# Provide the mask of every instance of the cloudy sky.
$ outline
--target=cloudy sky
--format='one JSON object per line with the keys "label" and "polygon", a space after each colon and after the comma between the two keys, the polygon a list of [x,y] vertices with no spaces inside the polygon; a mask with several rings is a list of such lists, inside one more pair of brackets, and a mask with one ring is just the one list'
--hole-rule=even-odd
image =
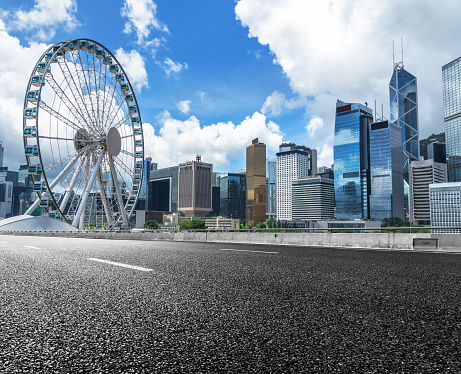
{"label": "cloudy sky", "polygon": [[0,0],[0,138],[5,148],[5,164],[14,169],[25,162],[22,141],[22,109],[27,82],[36,62],[48,45],[67,39],[87,38],[96,40],[114,53],[126,71],[135,89],[144,125],[146,153],[163,168],[203,155],[202,160],[213,163],[216,171],[233,172],[245,167],[245,148],[255,136],[267,144],[268,156],[274,156],[280,141],[292,141],[318,150],[320,165],[331,165],[335,100],[374,104],[376,99],[380,114],[383,103],[385,117],[389,117],[388,85],[393,67],[393,39],[396,45],[396,59],[401,60],[400,41],[403,37],[405,68],[418,78],[420,138],[443,130],[441,67],[461,55],[461,42],[458,23],[461,18],[461,8],[457,0],[417,0],[374,2],[367,0],[220,0],[117,0],[111,1],[77,0]]}

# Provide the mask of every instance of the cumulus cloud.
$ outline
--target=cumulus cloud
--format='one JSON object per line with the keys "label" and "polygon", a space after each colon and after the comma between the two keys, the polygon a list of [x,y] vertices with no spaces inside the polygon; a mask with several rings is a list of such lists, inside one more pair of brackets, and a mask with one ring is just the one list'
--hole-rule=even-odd
{"label": "cumulus cloud", "polygon": [[21,9],[15,10],[2,10],[2,17],[8,30],[20,30],[35,31],[34,39],[49,40],[55,36],[56,28],[64,26],[69,31],[73,30],[79,23],[75,17],[77,10],[77,4],[76,0],[36,0],[34,6],[31,10],[25,10]]}
{"label": "cumulus cloud", "polygon": [[179,74],[182,70],[184,70],[188,69],[188,64],[184,62],[183,64],[176,62],[172,61],[171,58],[165,58],[164,62],[162,63],[158,62],[158,63],[162,68],[165,72],[168,78],[172,75],[175,76]]}
{"label": "cumulus cloud", "polygon": [[285,111],[289,111],[296,108],[302,107],[307,105],[307,99],[304,97],[300,97],[294,98],[287,100],[285,95],[275,90],[265,101],[262,107],[261,112],[266,115],[273,117],[279,116]]}
{"label": "cumulus cloud", "polygon": [[213,163],[216,168],[229,168],[230,158],[244,157],[245,147],[251,144],[251,140],[257,137],[267,145],[267,149],[275,151],[282,140],[283,134],[277,124],[268,120],[263,114],[256,112],[251,116],[246,117],[240,124],[236,125],[231,122],[221,122],[205,126],[201,125],[199,120],[193,116],[184,121],[174,119],[168,111],[164,111],[158,119],[161,127],[158,135],[150,124],[143,124],[144,135],[146,140],[145,148],[147,156],[151,156],[154,161],[159,163],[159,167],[165,167],[178,164],[185,161],[195,159],[196,154],[201,154],[204,161]]}
{"label": "cumulus cloud", "polygon": [[317,116],[315,116],[311,118],[311,120],[307,123],[306,128],[306,129],[310,136],[314,136],[318,131],[319,130],[323,128],[324,124],[323,119]]}
{"label": "cumulus cloud", "polygon": [[141,92],[142,87],[148,87],[148,77],[147,72],[145,68],[145,60],[137,51],[133,50],[129,52],[124,51],[121,47],[116,50],[115,56],[120,63],[123,67],[126,72],[131,83],[134,87],[137,92]]}
{"label": "cumulus cloud", "polygon": [[121,16],[129,19],[125,24],[124,32],[128,34],[134,31],[136,32],[138,44],[144,44],[152,29],[168,32],[167,26],[157,19],[157,5],[151,0],[125,0],[124,4],[121,10]]}
{"label": "cumulus cloud", "polygon": [[25,164],[26,160],[24,155],[24,151],[22,135],[23,114],[23,104],[28,81],[36,62],[48,46],[44,44],[31,43],[28,48],[20,44],[19,39],[11,36],[6,32],[4,24],[0,19],[0,44],[2,47],[2,56],[0,59],[0,83],[1,87],[7,87],[7,89],[0,90],[0,140],[2,140],[5,150],[4,161],[4,166],[9,166],[10,170],[17,170],[20,164]]}
{"label": "cumulus cloud", "polygon": [[[260,44],[267,45],[274,56],[274,62],[282,67],[294,92],[310,99],[308,113],[322,118],[326,126],[317,131],[316,140],[318,144],[309,145],[321,149],[324,143],[332,140],[335,102],[338,98],[345,101],[373,103],[375,99],[389,111],[388,85],[392,72],[392,40],[399,40],[403,35],[405,46],[405,63],[407,70],[418,77],[420,133],[426,134],[443,130],[441,82],[441,66],[458,57],[460,52],[453,48],[459,44],[456,38],[459,29],[458,20],[461,16],[461,8],[451,0],[441,0],[437,2],[406,1],[390,0],[378,3],[365,0],[352,0],[332,1],[314,0],[301,2],[297,0],[239,0],[235,8],[236,17],[244,27],[248,27],[248,36],[257,38]],[[271,108],[278,112],[275,103]]]}
{"label": "cumulus cloud", "polygon": [[190,109],[191,100],[183,100],[185,101],[181,101],[175,105],[177,106],[177,107],[182,113],[187,114],[189,113]]}

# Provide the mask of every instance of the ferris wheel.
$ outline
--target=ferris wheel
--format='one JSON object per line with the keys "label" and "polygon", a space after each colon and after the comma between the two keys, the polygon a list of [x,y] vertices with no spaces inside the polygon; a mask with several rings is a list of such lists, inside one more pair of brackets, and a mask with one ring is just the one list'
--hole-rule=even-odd
{"label": "ferris wheel", "polygon": [[129,220],[135,209],[141,189],[144,163],[144,144],[141,118],[135,95],[127,75],[113,54],[101,44],[89,39],[76,39],[59,42],[48,48],[37,62],[29,79],[24,102],[23,136],[25,153],[34,191],[39,197],[24,214],[31,214],[38,208],[49,217],[64,220],[76,227],[83,229],[92,226],[110,229],[129,226]]}

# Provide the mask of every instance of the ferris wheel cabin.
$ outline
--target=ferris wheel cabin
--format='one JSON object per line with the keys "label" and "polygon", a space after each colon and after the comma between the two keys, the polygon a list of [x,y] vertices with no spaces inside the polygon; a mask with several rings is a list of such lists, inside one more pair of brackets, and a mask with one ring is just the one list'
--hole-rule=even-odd
{"label": "ferris wheel cabin", "polygon": [[42,168],[40,164],[30,164],[28,168],[28,173],[32,175],[41,175],[42,173]]}
{"label": "ferris wheel cabin", "polygon": [[37,102],[37,101],[39,97],[39,91],[37,90],[30,90],[32,91],[28,91],[26,97],[29,102]]}
{"label": "ferris wheel cabin", "polygon": [[41,62],[43,63],[39,63],[37,67],[37,71],[40,73],[45,73],[45,68],[49,73],[51,70],[51,66],[48,65],[48,68],[46,69],[46,65],[48,64]]}
{"label": "ferris wheel cabin", "polygon": [[110,72],[114,73],[118,73],[119,69],[117,65],[111,65],[110,68]]}
{"label": "ferris wheel cabin", "polygon": [[128,93],[125,97],[125,101],[128,102],[132,102],[133,100],[133,95],[129,94]]}
{"label": "ferris wheel cabin", "polygon": [[43,81],[43,85],[45,85],[44,76],[42,75],[34,75],[31,80],[31,84],[37,87],[40,86]]}
{"label": "ferris wheel cabin", "polygon": [[27,108],[26,110],[25,108],[24,114],[25,118],[30,119],[35,119],[36,117],[36,108]]}
{"label": "ferris wheel cabin", "polygon": [[53,53],[51,52],[49,52],[45,54],[45,60],[46,62],[51,61],[51,63],[56,63],[57,61],[57,56],[53,57]]}
{"label": "ferris wheel cabin", "polygon": [[41,182],[34,183],[33,188],[34,191],[40,191],[42,192],[47,191],[47,186],[45,182],[43,181],[39,181]]}
{"label": "ferris wheel cabin", "polygon": [[30,145],[25,147],[25,155],[30,157],[34,156],[38,156],[39,154],[39,150],[37,145]]}
{"label": "ferris wheel cabin", "polygon": [[36,131],[36,127],[34,126],[26,126],[23,131],[24,136],[30,138],[36,137],[37,132]]}

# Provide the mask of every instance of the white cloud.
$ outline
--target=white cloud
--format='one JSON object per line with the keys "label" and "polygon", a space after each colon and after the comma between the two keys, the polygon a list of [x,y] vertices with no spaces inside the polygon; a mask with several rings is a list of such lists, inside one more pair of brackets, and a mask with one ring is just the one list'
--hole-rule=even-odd
{"label": "white cloud", "polygon": [[277,124],[268,120],[263,114],[256,112],[237,125],[231,122],[213,124],[201,127],[200,121],[192,115],[188,120],[182,121],[172,118],[169,112],[164,111],[158,119],[161,126],[158,136],[151,124],[143,124],[146,155],[152,157],[154,161],[159,163],[159,167],[165,167],[175,165],[185,161],[195,159],[196,154],[202,154],[202,161],[213,163],[215,168],[229,168],[230,158],[244,157],[245,147],[251,144],[251,140],[258,137],[260,141],[266,143],[268,152],[277,150],[283,136]]}
{"label": "white cloud", "polygon": [[187,114],[189,113],[190,109],[191,100],[183,100],[185,101],[181,101],[175,105],[177,106],[177,107],[182,113]]}
{"label": "white cloud", "polygon": [[[335,103],[338,98],[345,101],[374,103],[376,98],[379,108],[383,102],[386,116],[389,111],[388,85],[392,72],[392,40],[399,41],[403,35],[405,46],[405,62],[407,70],[418,77],[420,134],[426,135],[443,129],[441,81],[441,66],[458,57],[457,40],[461,7],[451,0],[432,2],[390,0],[378,3],[365,0],[324,1],[320,0],[301,1],[297,0],[239,0],[235,8],[236,16],[248,30],[249,37],[256,37],[261,45],[267,45],[275,56],[274,62],[282,67],[294,92],[304,97],[314,97],[309,103],[308,113],[321,117],[326,125],[316,133],[316,144],[308,145],[321,149],[326,142],[332,142]],[[271,108],[278,112],[274,103]],[[400,48],[395,54],[400,56]]]}
{"label": "white cloud", "polygon": [[115,56],[120,63],[123,67],[126,72],[131,83],[134,87],[137,92],[141,92],[142,87],[148,87],[148,77],[147,72],[145,68],[145,60],[137,51],[133,50],[129,52],[124,51],[121,47],[116,50]]}
{"label": "white cloud", "polygon": [[26,160],[24,154],[24,150],[22,133],[23,115],[22,116],[24,99],[29,78],[36,62],[48,46],[44,44],[31,43],[29,47],[25,47],[21,45],[19,39],[11,36],[5,30],[4,22],[0,19],[0,44],[2,48],[2,56],[0,59],[0,86],[8,88],[0,91],[0,139],[3,143],[5,149],[4,164],[12,170],[17,170],[20,164],[25,164]]}
{"label": "white cloud", "polygon": [[287,100],[285,95],[275,90],[266,100],[262,107],[261,112],[268,116],[274,117],[278,116],[284,112],[297,108],[302,107],[307,105],[307,99],[304,97],[300,97],[294,98]]}
{"label": "white cloud", "polygon": [[183,64],[172,61],[170,58],[165,58],[165,59],[163,63],[164,64],[158,63],[160,65],[167,75],[167,77],[170,77],[171,75],[175,76],[179,74],[182,70],[184,70],[188,69],[188,64],[184,62]]}
{"label": "white cloud", "polygon": [[138,44],[144,44],[152,29],[168,32],[168,27],[157,19],[157,5],[151,0],[125,0],[121,13],[122,17],[127,17],[128,21],[125,24],[124,32],[128,34],[135,30]]}
{"label": "white cloud", "polygon": [[310,136],[314,136],[320,129],[324,127],[324,124],[323,119],[317,116],[313,116],[310,121],[307,123],[306,128],[307,131]]}
{"label": "white cloud", "polygon": [[76,0],[35,0],[34,7],[30,10],[26,11],[22,9],[14,10],[3,10],[2,17],[8,30],[19,30],[36,31],[34,35],[34,39],[43,40],[49,40],[54,37],[56,28],[63,26],[69,31],[73,30],[79,23],[75,17],[77,9],[77,4]]}
{"label": "white cloud", "polygon": [[196,90],[195,92],[201,103],[202,103],[209,106],[213,105],[213,103],[207,92],[200,90]]}

